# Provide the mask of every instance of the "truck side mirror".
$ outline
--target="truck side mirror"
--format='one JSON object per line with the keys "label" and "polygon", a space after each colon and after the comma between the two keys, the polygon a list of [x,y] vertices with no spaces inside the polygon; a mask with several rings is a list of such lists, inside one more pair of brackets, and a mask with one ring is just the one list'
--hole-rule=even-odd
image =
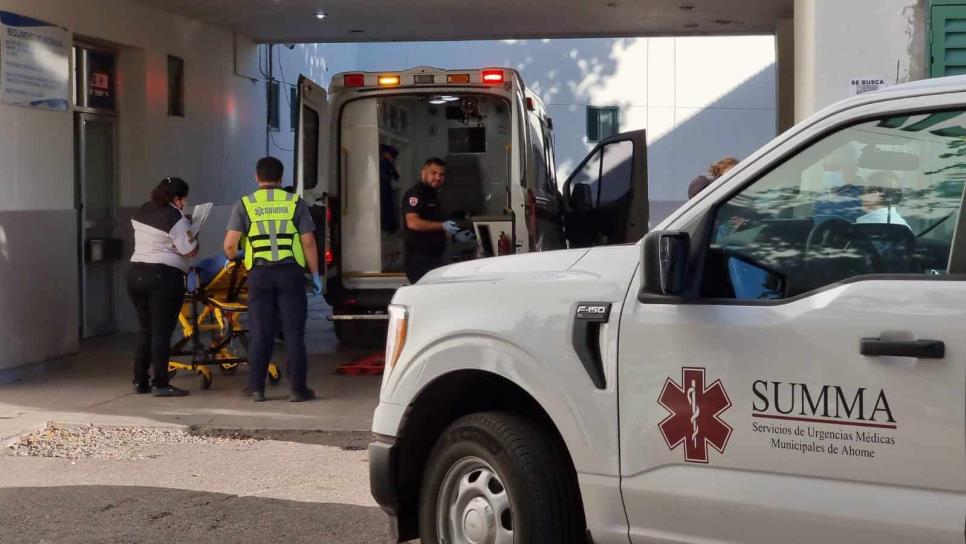
{"label": "truck side mirror", "polygon": [[640,266],[642,279],[641,295],[674,296],[679,296],[683,294],[686,288],[686,274],[690,250],[690,236],[687,232],[673,231],[654,231],[646,235],[643,240]]}

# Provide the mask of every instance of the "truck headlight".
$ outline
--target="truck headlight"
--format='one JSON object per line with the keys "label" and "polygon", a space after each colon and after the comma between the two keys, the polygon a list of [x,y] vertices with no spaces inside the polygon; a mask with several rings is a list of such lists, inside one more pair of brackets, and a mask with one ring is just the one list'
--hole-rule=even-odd
{"label": "truck headlight", "polygon": [[396,363],[404,347],[407,338],[408,326],[408,311],[406,307],[398,305],[391,305],[388,307],[389,319],[386,345],[385,362],[387,368],[392,369]]}

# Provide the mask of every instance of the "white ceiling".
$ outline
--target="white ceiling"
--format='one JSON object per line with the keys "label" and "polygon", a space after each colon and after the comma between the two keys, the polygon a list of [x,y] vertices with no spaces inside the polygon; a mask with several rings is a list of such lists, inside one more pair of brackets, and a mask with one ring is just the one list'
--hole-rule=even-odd
{"label": "white ceiling", "polygon": [[[458,40],[483,39],[643,36],[674,35],[773,34],[778,19],[792,17],[794,0],[137,0],[142,3],[239,32],[259,42],[283,43]],[[320,10],[328,14],[324,20],[317,20],[314,15]]]}

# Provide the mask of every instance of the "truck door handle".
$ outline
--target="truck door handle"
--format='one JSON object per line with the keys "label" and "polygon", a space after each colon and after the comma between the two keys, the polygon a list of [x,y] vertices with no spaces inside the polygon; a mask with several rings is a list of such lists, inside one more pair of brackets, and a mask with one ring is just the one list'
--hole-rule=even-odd
{"label": "truck door handle", "polygon": [[862,338],[860,342],[860,354],[867,356],[883,356],[912,357],[922,359],[943,359],[945,355],[945,346],[943,341],[935,340],[920,340],[898,341],[881,340],[877,338]]}

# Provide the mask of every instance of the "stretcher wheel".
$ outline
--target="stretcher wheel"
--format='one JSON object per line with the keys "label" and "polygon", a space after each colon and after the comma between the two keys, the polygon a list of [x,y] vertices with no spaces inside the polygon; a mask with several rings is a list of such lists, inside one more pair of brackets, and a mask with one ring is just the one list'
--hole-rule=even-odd
{"label": "stretcher wheel", "polygon": [[198,373],[201,379],[201,390],[207,390],[211,388],[212,382],[212,375],[209,369],[205,367],[201,367],[198,369]]}
{"label": "stretcher wheel", "polygon": [[269,364],[268,371],[268,377],[270,385],[277,385],[281,380],[281,375],[278,367],[274,364]]}
{"label": "stretcher wheel", "polygon": [[219,365],[220,370],[222,374],[227,376],[234,375],[238,368],[238,363],[229,363],[227,364],[223,364]]}

